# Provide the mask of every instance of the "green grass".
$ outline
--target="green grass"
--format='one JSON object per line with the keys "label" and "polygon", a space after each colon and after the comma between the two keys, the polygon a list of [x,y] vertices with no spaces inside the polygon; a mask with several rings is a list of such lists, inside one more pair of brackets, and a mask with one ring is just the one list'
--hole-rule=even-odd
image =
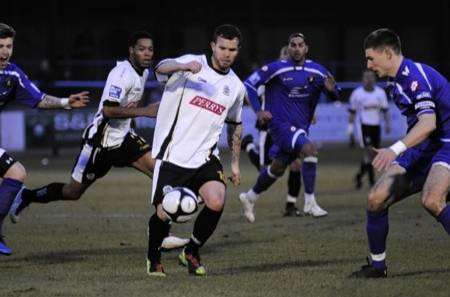
{"label": "green grass", "polygon": [[[240,191],[247,190],[256,179],[256,172],[243,156],[243,183],[238,189],[229,185],[226,209],[216,232],[200,253],[208,270],[208,277],[199,279],[188,275],[186,269],[177,264],[177,251],[163,254],[163,262],[168,276],[164,279],[149,278],[145,272],[145,265],[147,220],[152,211],[149,207],[150,182],[146,177],[130,169],[113,169],[109,175],[97,183],[77,202],[59,202],[46,205],[33,205],[23,216],[18,225],[6,224],[5,229],[10,244],[14,251],[13,256],[0,258],[0,296],[227,296],[430,296],[449,296],[450,258],[449,239],[440,225],[422,209],[417,195],[393,207],[390,212],[390,230],[388,246],[389,279],[380,280],[349,280],[348,275],[364,263],[367,250],[365,227],[365,204],[367,188],[361,191],[353,190],[352,178],[357,166],[358,152],[339,147],[321,151],[316,195],[322,206],[329,211],[329,217],[318,219],[309,217],[285,218],[281,217],[286,191],[286,179],[279,180],[257,203],[256,223],[249,224],[243,218],[237,196]],[[64,181],[68,180],[74,154],[66,154],[44,167],[39,165],[41,155],[17,156],[27,167],[29,174],[27,185],[33,187],[53,181]],[[173,225],[172,231],[179,235],[189,236],[192,224]],[[228,170],[228,163],[226,159],[223,163]]]}

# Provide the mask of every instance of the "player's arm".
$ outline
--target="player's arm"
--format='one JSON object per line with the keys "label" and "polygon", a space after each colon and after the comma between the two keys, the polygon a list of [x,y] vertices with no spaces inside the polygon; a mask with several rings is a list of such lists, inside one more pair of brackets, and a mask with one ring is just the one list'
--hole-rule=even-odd
{"label": "player's arm", "polygon": [[409,98],[415,98],[414,107],[418,120],[416,123],[408,132],[405,137],[387,148],[376,150],[377,154],[372,163],[375,168],[379,170],[387,169],[395,159],[399,155],[408,149],[426,140],[435,129],[437,125],[436,123],[435,104],[431,97],[429,90],[417,90],[414,94],[410,94]]}
{"label": "player's arm", "polygon": [[126,106],[119,106],[119,103],[110,101],[105,101],[103,105],[102,111],[103,115],[107,118],[119,118],[123,119],[128,118],[144,117],[148,117],[153,118],[157,116],[157,112],[159,107],[159,102],[155,103],[151,103],[144,107],[137,107],[137,102],[130,103]]}
{"label": "player's arm", "polygon": [[46,94],[45,94],[43,98],[37,105],[38,108],[43,109],[55,109],[62,108],[66,109],[77,108],[81,108],[87,106],[89,99],[89,92],[85,91],[79,93],[70,95],[68,98],[61,98]]}
{"label": "player's arm", "polygon": [[176,72],[181,71],[189,71],[193,73],[197,73],[201,70],[202,66],[196,59],[187,60],[186,58],[182,59],[178,58],[180,59],[169,59],[161,61],[155,68],[155,72],[158,74],[163,75],[170,75]]}
{"label": "player's arm", "polygon": [[228,123],[227,128],[228,144],[230,148],[231,152],[231,169],[232,175],[231,179],[234,185],[236,186],[240,184],[240,169],[239,163],[241,147],[242,124]]}

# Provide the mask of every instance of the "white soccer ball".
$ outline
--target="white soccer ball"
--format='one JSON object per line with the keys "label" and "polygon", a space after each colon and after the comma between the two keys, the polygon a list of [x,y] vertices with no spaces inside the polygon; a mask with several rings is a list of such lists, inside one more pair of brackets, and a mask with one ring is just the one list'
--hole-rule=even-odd
{"label": "white soccer ball", "polygon": [[194,192],[187,188],[183,187],[173,187],[167,186],[163,188],[164,196],[162,203],[162,207],[165,212],[173,222],[179,223],[183,223],[189,221],[194,215],[198,208],[198,199]]}

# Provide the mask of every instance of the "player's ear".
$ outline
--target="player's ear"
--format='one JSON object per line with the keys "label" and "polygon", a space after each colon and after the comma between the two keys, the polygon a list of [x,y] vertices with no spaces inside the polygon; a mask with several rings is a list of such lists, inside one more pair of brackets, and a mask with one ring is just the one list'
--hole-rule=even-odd
{"label": "player's ear", "polygon": [[214,41],[213,41],[210,42],[211,49],[213,52],[216,44]]}
{"label": "player's ear", "polygon": [[132,46],[129,46],[129,55],[132,55],[134,51]]}
{"label": "player's ear", "polygon": [[306,50],[305,53],[306,54],[307,54],[309,50],[309,46],[307,45],[305,45]]}

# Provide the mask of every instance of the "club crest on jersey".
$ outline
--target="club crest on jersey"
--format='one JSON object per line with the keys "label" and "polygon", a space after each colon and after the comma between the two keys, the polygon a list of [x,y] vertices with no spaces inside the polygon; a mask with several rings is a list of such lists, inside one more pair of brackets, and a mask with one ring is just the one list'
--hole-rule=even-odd
{"label": "club crest on jersey", "polygon": [[404,76],[408,76],[410,72],[408,67],[406,66],[402,72],[402,73]]}
{"label": "club crest on jersey", "polygon": [[223,89],[223,93],[225,96],[229,96],[230,94],[230,87],[227,85],[225,85]]}
{"label": "club crest on jersey", "polygon": [[418,81],[414,81],[412,82],[410,87],[411,91],[415,92],[417,89],[419,85]]}
{"label": "club crest on jersey", "polygon": [[109,97],[116,98],[116,99],[120,99],[121,91],[122,93],[122,88],[115,86],[116,85],[111,85],[109,91]]}
{"label": "club crest on jersey", "polygon": [[226,108],[220,104],[214,102],[206,98],[198,96],[195,96],[190,102],[190,104],[196,106],[214,113],[218,115],[220,115],[224,112]]}

